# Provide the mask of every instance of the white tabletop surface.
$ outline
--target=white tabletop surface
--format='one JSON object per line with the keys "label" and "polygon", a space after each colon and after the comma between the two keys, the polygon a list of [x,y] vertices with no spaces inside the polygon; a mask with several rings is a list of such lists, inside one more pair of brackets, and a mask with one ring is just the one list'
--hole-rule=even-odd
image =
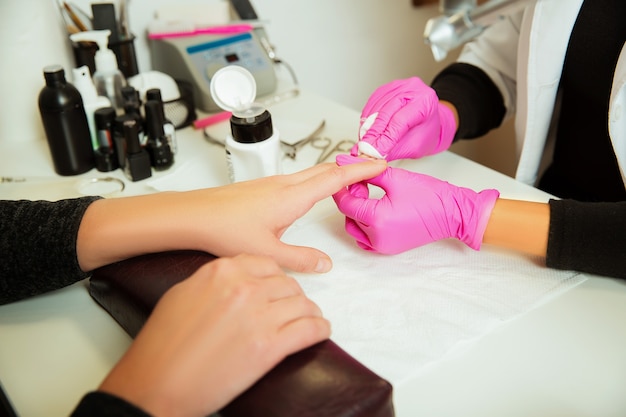
{"label": "white tabletop surface", "polygon": [[[621,281],[590,276],[585,282],[553,300],[494,330],[458,353],[438,362],[417,376],[393,387],[396,416],[403,417],[428,416],[578,416],[626,416],[626,356],[623,352],[626,345],[626,287]],[[85,281],[58,291],[0,307],[0,380],[20,416],[67,416],[84,393],[95,388],[132,341],[109,315],[96,305],[87,293]],[[494,187],[499,189],[504,197],[547,201],[548,195],[449,152],[419,162],[420,171],[475,189]],[[284,120],[304,126],[304,130],[325,120],[324,136],[338,140],[355,138],[358,113],[312,94],[302,93],[298,98],[270,109],[276,120]],[[21,143],[14,140],[0,143],[0,176],[43,177],[68,180],[54,175],[45,141]],[[227,176],[221,148],[203,139],[201,132],[189,128],[179,131],[179,151],[174,169],[205,155],[215,170],[215,177],[207,182],[225,183]],[[156,191],[147,184],[154,179],[167,178],[167,171],[139,183],[131,183],[118,171],[111,175],[124,180],[127,186],[122,196]],[[302,168],[308,163],[307,154],[316,150],[302,150],[299,160],[284,163],[286,173]],[[42,189],[36,187],[16,194],[0,191],[0,198],[36,197]],[[44,198],[62,198],[71,196],[71,187],[45,187],[52,195]],[[298,129],[284,121],[285,130],[295,135]],[[106,175],[93,171],[80,178]]]}

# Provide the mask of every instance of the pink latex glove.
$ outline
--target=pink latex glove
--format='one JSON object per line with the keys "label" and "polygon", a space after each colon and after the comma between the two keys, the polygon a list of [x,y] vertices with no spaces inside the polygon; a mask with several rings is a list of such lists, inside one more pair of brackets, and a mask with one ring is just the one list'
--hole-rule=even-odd
{"label": "pink latex glove", "polygon": [[[369,191],[365,182],[356,183],[332,196],[339,209],[346,217],[346,231],[356,239],[358,245],[364,249],[385,254],[395,254],[439,240],[449,238],[459,239],[473,249],[479,250],[484,233],[495,202],[499,195],[497,190],[489,189],[477,193],[471,189],[458,187],[432,177],[398,168],[388,167],[383,173],[367,182],[383,189],[386,194],[381,198],[369,198]],[[359,158],[346,155],[338,155],[337,162],[340,166],[360,161]]]}
{"label": "pink latex glove", "polygon": [[391,160],[421,157],[438,153],[449,148],[453,140],[457,127],[452,109],[440,104],[436,92],[417,77],[397,80],[379,87],[371,96],[365,105],[361,114],[359,136],[360,141],[352,148],[351,154],[355,156],[362,154],[381,159]]}

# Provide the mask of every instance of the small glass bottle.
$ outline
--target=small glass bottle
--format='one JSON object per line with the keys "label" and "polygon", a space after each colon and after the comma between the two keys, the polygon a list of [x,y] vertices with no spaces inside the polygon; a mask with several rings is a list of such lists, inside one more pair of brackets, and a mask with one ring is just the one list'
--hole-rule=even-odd
{"label": "small glass bottle", "polygon": [[95,71],[93,75],[93,80],[98,94],[109,98],[111,104],[116,110],[119,115],[123,112],[123,99],[121,95],[121,88],[126,85],[126,79],[118,67],[117,58],[114,52],[108,48],[108,41],[112,31],[108,30],[101,30],[83,31],[70,35],[70,39],[74,42],[94,42],[98,44],[98,49],[95,54]]}

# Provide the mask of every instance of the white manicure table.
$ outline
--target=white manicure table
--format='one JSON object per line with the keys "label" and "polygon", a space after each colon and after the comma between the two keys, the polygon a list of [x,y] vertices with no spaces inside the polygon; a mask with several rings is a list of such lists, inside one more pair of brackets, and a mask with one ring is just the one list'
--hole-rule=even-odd
{"label": "white manicure table", "polygon": [[[586,281],[522,316],[498,327],[456,354],[435,363],[417,376],[394,386],[394,403],[397,417],[437,416],[442,417],[508,417],[525,416],[576,417],[625,416],[626,410],[626,285],[618,280],[589,276]],[[67,416],[84,394],[96,387],[132,341],[112,318],[90,298],[84,281],[54,292],[0,307],[0,380],[20,417]],[[446,152],[419,163],[422,172],[477,190],[490,187],[499,189],[504,197],[548,201],[546,194],[450,152]],[[227,176],[223,149],[205,140],[201,132],[190,127],[178,131],[179,150],[172,170],[157,173],[150,179],[135,183],[128,181],[120,170],[105,174],[93,170],[79,178],[111,175],[124,181],[127,187],[120,195],[142,194],[156,191],[147,184],[153,180],[161,180],[179,167],[182,173],[174,180],[194,182],[184,175],[185,162],[198,163],[203,157],[215,174],[214,185],[226,184]],[[321,119],[326,121],[322,134],[334,140],[353,139],[356,135],[359,113],[310,93],[304,92],[290,101],[277,104],[275,111],[284,118],[314,127]],[[46,142],[42,141],[0,143],[0,176],[50,177],[67,180],[54,174]],[[68,198],[67,186],[51,185],[25,192],[27,198]],[[285,159],[285,171],[290,172],[306,167],[306,155],[320,152],[312,147],[302,147],[294,161]],[[284,130],[295,136],[298,126]]]}

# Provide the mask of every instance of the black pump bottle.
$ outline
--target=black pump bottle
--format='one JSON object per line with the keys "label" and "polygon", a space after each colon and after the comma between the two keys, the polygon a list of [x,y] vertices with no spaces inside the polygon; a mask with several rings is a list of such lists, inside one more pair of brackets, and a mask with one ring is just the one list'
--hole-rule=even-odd
{"label": "black pump bottle", "polygon": [[44,68],[44,76],[46,84],[40,92],[38,102],[41,116],[55,171],[62,176],[77,175],[88,171],[94,167],[94,156],[89,127],[80,93],[74,86],[66,81],[64,69],[59,65],[52,65]]}

